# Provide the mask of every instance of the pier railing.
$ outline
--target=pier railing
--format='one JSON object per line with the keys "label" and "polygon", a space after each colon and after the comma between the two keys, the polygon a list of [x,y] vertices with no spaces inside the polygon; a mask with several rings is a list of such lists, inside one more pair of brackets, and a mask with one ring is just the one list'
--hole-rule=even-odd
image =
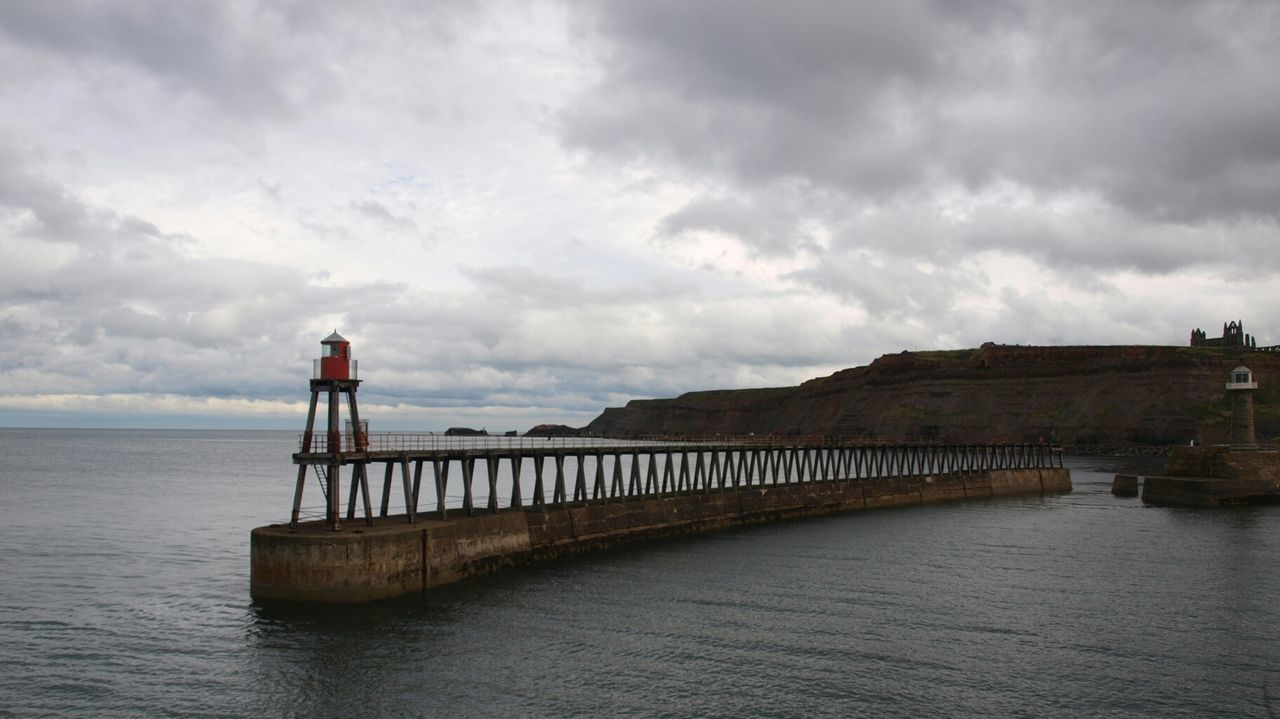
{"label": "pier railing", "polygon": [[370,465],[383,464],[379,514],[386,517],[394,508],[391,503],[393,480],[398,473],[403,497],[402,509],[411,523],[422,510],[443,520],[451,510],[470,514],[533,507],[555,507],[820,482],[910,478],[1011,469],[1062,468],[1062,450],[1045,444],[1015,443],[981,444],[945,444],[903,440],[772,436],[632,439],[624,440],[577,437],[475,437],[406,433],[382,433],[339,438],[352,449],[367,441],[367,450],[330,453],[314,451],[329,444],[326,436],[303,446],[314,450],[293,456],[299,467],[293,522],[298,520],[303,483],[311,469],[327,499],[325,517],[335,522],[340,509],[338,478],[343,466],[351,466],[347,518],[354,519],[358,498],[363,498],[367,522],[373,523],[369,484]]}
{"label": "pier railing", "polygon": [[[939,444],[922,436],[840,437],[825,435],[706,435],[694,436],[663,434],[629,436],[625,438],[601,437],[582,435],[452,435],[428,432],[380,432],[356,434],[348,432],[336,436],[331,450],[329,435],[318,432],[310,435],[298,434],[299,453],[367,452],[409,452],[455,450],[488,450],[554,448],[595,448],[616,446],[663,445],[705,446],[710,445],[737,445],[746,447],[821,446],[856,446],[879,445],[897,446]],[[991,444],[1010,444],[1001,440]]]}

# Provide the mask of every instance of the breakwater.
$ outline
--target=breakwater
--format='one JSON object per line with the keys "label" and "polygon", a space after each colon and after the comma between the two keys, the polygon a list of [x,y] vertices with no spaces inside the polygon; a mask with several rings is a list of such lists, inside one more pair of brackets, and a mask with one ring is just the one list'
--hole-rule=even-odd
{"label": "breakwater", "polygon": [[[260,527],[251,532],[251,592],[256,599],[338,602],[359,602],[424,590],[497,569],[601,549],[626,542],[710,531],[776,520],[878,508],[1011,495],[1070,492],[1072,483],[1058,453],[1043,445],[859,445],[824,441],[775,443],[672,443],[564,447],[416,448],[405,442],[393,448],[377,437],[361,436],[352,452],[317,452],[305,445],[294,461],[328,467],[353,464],[345,524],[339,525],[332,510],[326,519]],[[368,484],[369,466],[383,464],[382,499],[375,522]],[[403,514],[389,514],[388,502],[396,473],[406,501]],[[450,510],[446,503],[450,475],[462,482],[463,504]],[[483,490],[484,504],[475,502],[477,482]],[[354,522],[362,498],[364,521]],[[335,484],[326,500],[334,508]]]}

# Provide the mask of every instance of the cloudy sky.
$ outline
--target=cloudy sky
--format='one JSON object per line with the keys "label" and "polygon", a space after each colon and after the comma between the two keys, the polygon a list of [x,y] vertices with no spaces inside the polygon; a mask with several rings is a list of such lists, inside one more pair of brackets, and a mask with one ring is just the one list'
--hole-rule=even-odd
{"label": "cloudy sky", "polygon": [[300,427],[318,340],[338,328],[361,361],[362,412],[376,428],[439,429],[456,424],[523,430],[540,421],[583,425],[608,405],[701,389],[790,385],[896,351],[974,347],[986,341],[1028,344],[1184,344],[1196,325],[1217,336],[1224,320],[1241,318],[1263,344],[1280,340],[1280,3],[1264,2],[809,1],[257,2],[64,1],[0,3],[0,425]]}

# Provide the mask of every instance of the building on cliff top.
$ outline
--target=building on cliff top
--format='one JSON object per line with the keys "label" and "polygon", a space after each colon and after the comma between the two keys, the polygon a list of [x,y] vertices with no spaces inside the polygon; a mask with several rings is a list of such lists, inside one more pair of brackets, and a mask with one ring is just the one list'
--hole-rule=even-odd
{"label": "building on cliff top", "polygon": [[1190,346],[1195,347],[1212,347],[1250,349],[1257,349],[1256,338],[1244,333],[1242,320],[1224,322],[1222,337],[1207,338],[1205,332],[1199,328],[1193,329],[1191,333]]}

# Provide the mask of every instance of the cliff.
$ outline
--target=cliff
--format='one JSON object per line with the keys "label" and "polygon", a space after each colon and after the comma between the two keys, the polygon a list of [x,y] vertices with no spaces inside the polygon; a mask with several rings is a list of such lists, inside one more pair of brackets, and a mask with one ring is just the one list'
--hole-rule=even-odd
{"label": "cliff", "polygon": [[1243,360],[1255,372],[1261,389],[1255,395],[1257,440],[1271,442],[1280,434],[1280,352],[1242,352],[1198,347],[1132,346],[1041,347],[986,345],[977,349],[930,352],[906,352],[880,357],[869,366],[852,368],[793,387],[692,392],[673,399],[633,400],[623,408],[608,408],[584,429],[588,433],[607,436],[749,434],[828,435],[874,438],[910,436],[961,442],[1049,440],[1068,445],[1164,445],[1227,441],[1231,405],[1223,389],[1230,370]]}

